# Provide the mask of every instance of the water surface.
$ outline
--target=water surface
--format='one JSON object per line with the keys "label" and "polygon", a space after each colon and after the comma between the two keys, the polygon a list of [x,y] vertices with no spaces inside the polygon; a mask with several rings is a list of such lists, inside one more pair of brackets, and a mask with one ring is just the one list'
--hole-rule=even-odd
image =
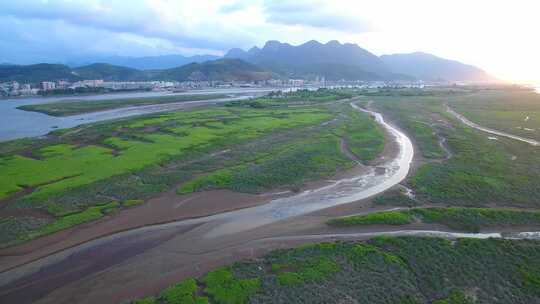
{"label": "water surface", "polygon": [[[70,128],[83,124],[124,117],[179,109],[196,105],[230,101],[232,99],[255,97],[266,93],[273,90],[270,88],[259,88],[255,89],[245,88],[237,88],[233,89],[223,89],[201,90],[178,93],[165,92],[153,92],[121,93],[66,97],[49,97],[45,98],[39,97],[10,99],[0,100],[0,142],[20,138],[42,136],[56,129],[63,128]],[[78,115],[62,117],[56,117],[37,112],[25,111],[16,108],[24,105],[28,105],[52,103],[60,101],[64,102],[81,101],[81,100],[91,102],[96,100],[167,96],[182,95],[219,94],[231,94],[231,99],[209,100],[134,107],[129,107],[82,114]]]}

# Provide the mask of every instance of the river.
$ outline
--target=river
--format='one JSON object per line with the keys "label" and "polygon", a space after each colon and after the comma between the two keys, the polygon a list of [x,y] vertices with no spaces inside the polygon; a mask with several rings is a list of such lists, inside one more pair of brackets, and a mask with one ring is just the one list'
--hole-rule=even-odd
{"label": "river", "polygon": [[[28,137],[42,136],[56,129],[69,128],[84,124],[112,119],[172,110],[176,110],[187,107],[228,101],[234,99],[255,97],[269,92],[276,89],[268,88],[236,88],[232,89],[215,89],[201,90],[178,93],[172,93],[167,91],[157,92],[118,93],[110,94],[67,97],[51,97],[43,98],[37,97],[0,100],[0,142],[10,140]],[[128,107],[64,117],[56,117],[36,112],[18,110],[17,106],[50,103],[61,101],[66,102],[84,100],[90,102],[97,100],[131,98],[154,97],[182,95],[218,94],[216,93],[232,95],[230,99],[209,100],[134,107]]]}

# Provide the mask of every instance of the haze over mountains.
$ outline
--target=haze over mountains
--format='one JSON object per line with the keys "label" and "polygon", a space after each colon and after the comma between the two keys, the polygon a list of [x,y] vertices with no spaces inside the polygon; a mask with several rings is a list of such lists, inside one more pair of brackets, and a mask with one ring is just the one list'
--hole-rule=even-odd
{"label": "haze over mountains", "polygon": [[410,75],[417,79],[428,80],[466,81],[492,81],[495,79],[482,70],[474,66],[461,63],[457,61],[444,59],[430,54],[419,52],[404,54],[383,55],[380,58],[393,72]]}
{"label": "haze over mountains", "polygon": [[278,73],[292,77],[306,78],[320,76],[324,76],[332,80],[345,79],[351,79],[370,80],[377,79],[392,78],[390,71],[378,57],[354,44],[341,44],[336,41],[331,41],[325,44],[312,40],[298,46],[293,46],[287,43],[281,43],[277,41],[268,41],[262,49],[255,47],[246,52],[239,49],[233,49],[226,54],[224,58],[239,58],[253,63],[274,71]]}
{"label": "haze over mountains", "polygon": [[172,55],[153,56],[137,57],[115,56],[93,58],[80,61],[70,62],[66,64],[72,67],[78,67],[87,65],[98,62],[101,63],[107,63],[113,65],[123,66],[136,69],[145,70],[165,69],[177,67],[191,63],[201,63],[207,61],[219,59],[221,56],[207,55],[202,55],[186,56],[176,54]]}
{"label": "haze over mountains", "polygon": [[222,80],[227,81],[254,81],[272,78],[292,78],[338,80],[406,80],[487,82],[496,80],[477,67],[423,53],[400,54],[377,56],[355,44],[346,43],[342,44],[335,40],[324,44],[313,40],[297,46],[270,40],[262,48],[254,47],[246,51],[235,48],[226,53],[223,58],[203,55],[190,57],[178,55],[134,58],[130,57],[118,57],[102,58],[104,63],[97,63],[71,68],[67,65],[51,64],[41,64],[25,66],[7,65],[0,65],[0,81],[36,82],[50,80],[58,80],[103,79],[107,81],[143,81],[147,80],[196,81]]}

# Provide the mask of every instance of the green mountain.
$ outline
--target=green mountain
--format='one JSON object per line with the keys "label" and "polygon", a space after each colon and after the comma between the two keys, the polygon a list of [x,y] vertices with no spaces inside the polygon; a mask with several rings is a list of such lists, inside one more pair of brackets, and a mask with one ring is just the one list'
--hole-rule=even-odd
{"label": "green mountain", "polygon": [[255,65],[239,59],[218,59],[220,60],[209,61],[201,63],[192,63],[180,67],[159,71],[154,77],[159,79],[177,81],[217,81],[221,80],[226,81],[254,81],[270,79],[272,75],[271,73]]}
{"label": "green mountain", "polygon": [[167,69],[176,67],[195,62],[199,63],[211,60],[215,60],[220,58],[219,56],[207,55],[181,56],[183,55],[174,54],[174,55],[151,56],[139,57],[113,56],[90,58],[86,58],[81,61],[73,61],[69,63],[70,66],[75,67],[87,65],[96,62],[101,62],[119,66],[129,67],[134,69],[145,70]]}
{"label": "green mountain", "polygon": [[74,74],[83,79],[102,79],[106,81],[138,81],[145,80],[149,77],[146,72],[135,69],[121,66],[119,66],[103,63],[96,63],[90,65],[79,67],[72,70]]}
{"label": "green mountain", "polygon": [[41,63],[43,64],[25,65],[0,65],[0,82],[4,82],[15,81],[23,83],[37,83],[43,81],[49,81],[66,80],[73,81],[81,79],[67,66],[59,64],[51,64]]}
{"label": "green mountain", "polygon": [[273,74],[253,64],[237,59],[218,59],[220,60],[208,61],[201,63],[193,63],[175,68],[160,70],[146,70],[144,71],[126,67],[118,66],[102,63],[98,63],[71,69],[68,66],[56,64],[41,64],[24,66],[16,65],[0,65],[0,82],[17,81],[23,83],[38,83],[42,81],[49,81],[65,80],[74,81],[86,79],[102,79],[106,81],[139,81],[160,80],[183,81],[255,81],[269,79]]}

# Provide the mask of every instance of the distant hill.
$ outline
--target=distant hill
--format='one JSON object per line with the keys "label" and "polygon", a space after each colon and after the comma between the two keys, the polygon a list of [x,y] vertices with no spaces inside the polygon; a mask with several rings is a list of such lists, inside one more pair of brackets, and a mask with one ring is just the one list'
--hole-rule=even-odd
{"label": "distant hill", "polygon": [[268,41],[262,49],[255,47],[246,52],[240,49],[231,49],[224,58],[239,58],[261,66],[283,75],[291,77],[306,77],[323,76],[330,80],[349,79],[377,80],[395,77],[397,75],[392,75],[380,58],[355,44],[342,44],[336,41],[331,41],[325,44],[313,40],[297,46],[275,41]]}
{"label": "distant hill", "polygon": [[16,81],[24,83],[37,83],[43,81],[52,80],[50,81],[64,80],[62,79],[73,81],[80,79],[68,66],[59,64],[53,64],[41,63],[43,64],[25,65],[0,65],[0,82]]}
{"label": "distant hill", "polygon": [[392,72],[411,75],[418,79],[430,81],[444,80],[447,81],[465,81],[480,82],[497,81],[495,79],[479,68],[456,61],[445,59],[430,54],[420,52],[405,54],[383,55],[380,58]]}
{"label": "distant hill", "polygon": [[102,79],[106,81],[140,81],[148,79],[148,75],[143,71],[131,68],[103,63],[97,63],[89,65],[72,69],[73,73],[83,79]]}
{"label": "distant hill", "polygon": [[165,55],[161,56],[132,57],[120,56],[101,57],[82,61],[69,63],[70,66],[77,67],[87,65],[96,62],[108,63],[108,64],[133,68],[133,69],[146,70],[167,69],[176,67],[195,62],[196,63],[219,59],[219,56],[207,55],[184,56],[180,55]]}
{"label": "distant hill", "polygon": [[206,81],[255,81],[268,79],[272,77],[272,73],[255,65],[239,59],[220,59],[218,60],[208,61],[201,63],[192,63],[175,68],[158,70],[148,70],[144,71],[126,67],[100,63],[74,68],[70,68],[66,65],[50,64],[41,64],[24,66],[18,65],[0,65],[0,82],[15,81],[23,83],[38,83],[42,81],[49,81],[65,80],[74,81],[86,79],[102,79],[106,81],[137,81],[160,80],[185,81],[193,80]]}
{"label": "distant hill", "polygon": [[200,63],[193,63],[171,69],[164,70],[156,74],[155,78],[176,81],[215,81],[219,80],[230,81],[253,81],[270,79],[272,75],[271,73],[255,65],[239,59],[221,59]]}

